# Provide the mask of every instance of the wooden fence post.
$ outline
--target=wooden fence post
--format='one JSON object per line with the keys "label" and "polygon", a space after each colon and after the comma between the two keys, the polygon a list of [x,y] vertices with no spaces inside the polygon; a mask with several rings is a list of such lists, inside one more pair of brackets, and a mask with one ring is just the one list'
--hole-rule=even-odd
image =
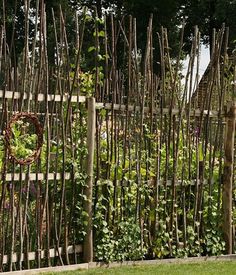
{"label": "wooden fence post", "polygon": [[93,216],[92,209],[92,203],[93,181],[93,168],[94,158],[95,136],[95,125],[96,115],[95,102],[95,98],[91,97],[87,99],[88,120],[87,121],[87,147],[88,151],[87,160],[87,166],[86,170],[87,176],[87,183],[85,189],[85,195],[87,199],[85,202],[84,207],[85,210],[88,215],[87,217],[86,234],[84,242],[83,253],[85,262],[92,262],[93,260],[93,231],[92,220]]}
{"label": "wooden fence post", "polygon": [[232,254],[233,250],[232,229],[232,191],[233,173],[234,151],[235,126],[236,114],[236,102],[230,108],[226,115],[226,119],[225,142],[224,147],[225,155],[224,160],[223,183],[222,201],[223,217],[223,229],[224,237],[226,244],[226,250],[227,254]]}

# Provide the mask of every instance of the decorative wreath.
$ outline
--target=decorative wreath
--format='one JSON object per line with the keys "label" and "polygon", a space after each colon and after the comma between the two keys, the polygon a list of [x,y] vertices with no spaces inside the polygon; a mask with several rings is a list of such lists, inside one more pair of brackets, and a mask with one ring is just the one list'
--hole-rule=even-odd
{"label": "decorative wreath", "polygon": [[[5,131],[5,137],[6,145],[8,149],[10,159],[17,162],[19,164],[23,165],[27,165],[33,163],[39,157],[41,150],[43,142],[43,128],[39,121],[37,116],[35,114],[31,113],[24,112],[20,112],[13,115],[9,122]],[[12,150],[11,144],[11,140],[13,137],[13,133],[12,128],[14,124],[18,121],[22,120],[23,119],[24,119],[33,125],[34,125],[35,129],[35,133],[37,136],[37,145],[35,149],[34,148],[33,153],[25,158],[18,158],[14,153]]]}

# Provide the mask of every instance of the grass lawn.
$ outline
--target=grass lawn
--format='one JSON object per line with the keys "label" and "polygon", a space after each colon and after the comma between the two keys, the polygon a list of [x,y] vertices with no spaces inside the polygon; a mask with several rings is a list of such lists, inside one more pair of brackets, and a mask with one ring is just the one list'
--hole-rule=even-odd
{"label": "grass lawn", "polygon": [[[197,275],[206,275],[211,274],[231,275],[236,274],[236,261],[213,261],[215,262],[210,262],[178,264],[164,264],[137,266],[131,266],[112,268],[100,268],[85,270],[81,270],[64,272],[60,272],[61,275],[99,275],[104,275],[108,274],[115,275],[137,274],[144,275],[155,275],[153,274],[162,275],[192,275],[190,274]],[[42,273],[45,275],[54,275],[57,273]]]}

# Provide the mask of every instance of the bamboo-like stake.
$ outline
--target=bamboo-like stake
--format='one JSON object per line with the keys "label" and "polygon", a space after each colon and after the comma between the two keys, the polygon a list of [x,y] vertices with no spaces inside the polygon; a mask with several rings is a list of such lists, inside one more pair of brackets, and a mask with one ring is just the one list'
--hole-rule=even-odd
{"label": "bamboo-like stake", "polygon": [[[60,61],[59,61],[61,56],[60,55],[58,44],[56,22],[54,12],[52,9],[53,24],[54,26],[54,33],[56,44],[56,61],[58,68],[57,72],[58,88],[59,92],[61,96],[60,107],[60,112],[57,113],[61,115],[60,116],[56,115],[56,119],[60,117],[61,121],[62,136],[63,150],[62,152],[63,156],[63,167],[64,165],[64,142],[65,138],[64,127],[64,122],[62,108],[62,99],[63,95],[61,81],[61,74]],[[54,217],[55,237],[55,248],[58,252],[59,250],[60,237],[61,229],[61,209],[59,215],[59,221],[57,225],[56,212],[54,213]],[[58,161],[59,151],[59,136],[58,132],[59,132],[58,128],[59,128],[57,123],[56,131],[57,135],[57,148],[56,153],[57,159]],[[63,260],[60,254],[59,259],[61,264],[63,264]],[[56,171],[58,168],[58,164],[56,161]],[[55,191],[57,187],[55,183]],[[64,176],[62,180],[64,183]],[[55,205],[56,207],[56,203],[55,201]],[[63,191],[62,194],[63,196]]]}
{"label": "bamboo-like stake", "polygon": [[[11,186],[11,190],[10,194],[11,198],[10,204],[11,216],[11,236],[10,234],[11,241],[9,257],[9,268],[11,272],[13,268],[13,266],[12,258],[14,250],[15,234],[15,229],[14,231],[15,225],[15,200],[14,196],[15,188],[15,184],[12,180]],[[14,180],[14,169],[13,171],[13,175],[12,176]],[[14,165],[13,166],[14,168]]]}
{"label": "bamboo-like stake", "polygon": [[234,102],[229,111],[227,115],[226,122],[225,146],[224,148],[225,152],[224,164],[223,181],[222,203],[223,217],[223,227],[224,237],[226,244],[226,250],[227,254],[232,254],[233,252],[232,226],[232,189],[233,175],[234,153],[234,142],[235,136],[236,114],[236,102]]}
{"label": "bamboo-like stake", "polygon": [[[20,176],[19,186],[20,186],[19,203],[19,237],[20,241],[19,250],[20,255],[19,260],[19,268],[21,271],[22,267],[22,265],[23,257],[22,259],[23,245],[23,219],[22,206],[21,208],[22,203],[22,199],[23,185],[22,176]],[[20,164],[20,171],[21,173],[23,168]]]}
{"label": "bamboo-like stake", "polygon": [[109,62],[108,45],[108,38],[107,23],[107,19],[105,15],[104,18],[104,34],[105,32],[104,42],[105,60],[105,79],[104,90],[102,98],[103,103],[104,102],[106,102],[110,95],[109,86]]}
{"label": "bamboo-like stake", "polygon": [[2,63],[4,67],[5,65],[5,70],[3,71],[5,79],[5,83],[3,91],[2,105],[2,109],[4,110],[0,115],[0,129],[3,129],[4,123],[5,114],[6,106],[6,102],[5,98],[6,88],[8,77],[8,73],[7,55],[7,51],[6,32],[6,9],[5,0],[3,0],[2,3],[2,8],[3,12],[2,16],[3,20],[2,32],[3,40],[3,45],[2,49],[3,55],[1,59],[1,65]]}
{"label": "bamboo-like stake", "polygon": [[[194,212],[193,218],[194,220],[194,227],[196,224],[198,213],[197,213],[199,190],[199,183],[200,185],[199,176],[199,143],[200,137],[199,135],[200,131],[199,127],[199,123],[198,119],[195,119],[194,128],[195,126],[195,132],[196,148],[195,152],[196,160],[196,178],[195,193]],[[197,43],[198,47],[197,52],[197,63],[196,82],[196,86],[197,88],[199,84],[198,77],[199,79],[199,74],[200,50],[199,46],[200,42],[200,32],[198,32],[198,36]],[[193,100],[193,106],[194,108],[197,104],[197,101],[196,104]]]}
{"label": "bamboo-like stake", "polygon": [[99,34],[98,25],[97,19],[98,17],[96,6],[95,8],[95,42],[94,40],[95,44],[95,97],[97,101],[100,101],[101,99],[101,95],[99,93],[99,66],[98,62],[99,46],[99,39],[98,32]]}
{"label": "bamboo-like stake", "polygon": [[126,171],[127,156],[128,142],[129,125],[130,119],[130,115],[128,110],[128,106],[130,101],[131,89],[131,65],[132,57],[131,59],[132,53],[132,19],[130,15],[129,18],[129,31],[128,50],[128,87],[126,103],[127,108],[126,109],[125,116],[125,120],[123,140],[123,161],[122,159],[123,167],[122,165],[123,171],[122,175],[121,188],[121,220],[124,218],[126,206],[125,203],[125,196],[124,179]]}
{"label": "bamboo-like stake", "polygon": [[[176,199],[176,187],[177,175],[178,167],[179,147],[180,137],[181,123],[181,119],[179,119],[179,123],[177,124],[175,120],[175,116],[173,116],[173,169],[172,190],[172,203],[171,207],[172,211],[171,216],[171,229],[173,233],[174,217],[176,214],[176,209],[175,205],[177,204]],[[177,73],[180,60],[182,52],[183,42],[184,31],[184,27],[183,27],[181,32],[180,45],[179,53],[177,61],[177,67],[174,76],[174,78],[171,77],[172,90],[170,106],[169,113],[170,126],[169,129],[169,143],[170,145],[171,137],[171,133],[172,113],[172,109],[174,106],[174,100],[176,95],[177,83]],[[169,51],[168,54],[168,63],[171,64],[169,55]],[[175,228],[176,234],[177,235],[178,228]],[[177,222],[177,216],[176,218],[175,216],[176,220]],[[172,71],[171,74],[172,76]]]}
{"label": "bamboo-like stake", "polygon": [[[117,218],[118,218],[117,199],[117,193],[118,185],[117,187],[118,169],[118,165],[117,165],[120,161],[120,149],[118,145],[119,143],[119,137],[120,127],[119,114],[116,113],[118,112],[114,112],[114,116],[111,117],[114,118],[114,124],[112,121],[112,125],[114,125],[114,163],[116,164],[115,167],[113,185],[114,185],[113,198],[113,210],[112,225],[114,226],[115,223]],[[107,130],[109,131],[109,126]],[[113,137],[110,138],[113,140]],[[112,151],[112,146],[111,149]]]}
{"label": "bamboo-like stake", "polygon": [[41,211],[40,192],[40,182],[38,179],[38,175],[40,167],[40,158],[37,162],[36,167],[36,206],[35,213],[36,221],[35,219],[36,229],[36,263],[38,268],[40,268],[41,264]]}
{"label": "bamboo-like stake", "polygon": [[[72,237],[71,239],[72,241],[75,237],[74,215],[74,211],[76,206],[76,183],[74,176],[75,172],[75,169],[73,165],[72,167],[72,175],[71,182],[72,198],[70,204],[70,212],[68,228],[68,233],[72,232],[71,233]],[[70,118],[70,125],[69,129],[70,133],[70,143],[71,157],[74,162],[76,161],[75,156],[74,143],[75,145],[76,141],[73,136],[73,120],[72,122],[73,117],[73,113],[71,113]],[[75,246],[75,243],[72,244]],[[69,245],[67,242],[67,246]],[[69,243],[69,240],[68,241]]]}
{"label": "bamboo-like stake", "polygon": [[92,204],[93,178],[94,157],[95,139],[95,123],[96,117],[95,102],[95,98],[88,98],[87,103],[88,112],[87,145],[88,150],[87,165],[86,171],[87,173],[87,185],[85,189],[84,193],[86,197],[86,200],[84,204],[84,208],[87,214],[87,218],[86,219],[87,223],[86,230],[86,234],[84,242],[84,261],[87,262],[92,262],[93,260],[93,236],[92,219],[93,215],[92,208]]}
{"label": "bamboo-like stake", "polygon": [[[83,17],[81,30],[80,39],[80,45],[77,54],[76,58],[75,71],[73,79],[71,85],[69,79],[70,79],[69,68],[70,65],[69,60],[69,54],[67,53],[67,60],[68,71],[67,72],[69,92],[69,97],[67,107],[66,115],[65,132],[66,132],[68,123],[71,106],[71,103],[72,95],[75,85],[75,83],[79,75],[80,61],[81,52],[83,43],[83,39],[85,26],[86,16],[87,9],[85,8],[84,7],[83,13]],[[62,29],[66,43],[67,47],[66,48],[67,51],[68,52],[69,49],[66,36],[66,29],[64,20],[63,15],[61,9],[60,10],[60,15],[62,23]]]}
{"label": "bamboo-like stake", "polygon": [[[58,226],[57,215],[56,210],[56,206],[57,202],[55,199],[54,204],[54,223],[55,245],[55,249],[58,253],[59,251],[59,243]],[[60,139],[58,123],[56,123],[56,132],[57,140],[56,155],[55,172],[57,172],[59,168],[58,162],[59,154],[59,141]],[[57,187],[58,185],[56,179],[55,178],[54,185],[54,189],[55,195],[57,191]],[[59,257],[60,264],[62,264],[63,266],[63,261],[61,255]],[[58,115],[56,118],[57,121],[59,121]]]}
{"label": "bamboo-like stake", "polygon": [[[25,13],[24,11],[25,17],[25,32],[24,43],[23,62],[24,65],[23,70],[23,76],[22,74],[23,80],[22,91],[22,95],[20,103],[20,111],[22,111],[24,106],[24,101],[23,96],[27,88],[27,78],[29,62],[29,22],[29,14],[30,4],[30,0],[24,0],[24,5]],[[29,94],[29,91],[28,92]]]}
{"label": "bamboo-like stake", "polygon": [[30,166],[29,164],[27,168],[27,173],[25,181],[26,186],[25,189],[25,198],[23,216],[23,224],[22,229],[23,241],[24,247],[23,245],[24,257],[24,264],[25,268],[29,269],[29,265],[30,266],[28,257],[29,251],[29,245],[28,226],[27,219],[28,213],[29,195],[30,182],[29,178]]}
{"label": "bamboo-like stake", "polygon": [[[117,142],[116,137],[116,132],[114,135],[114,131],[116,131],[116,125],[114,125],[114,123],[116,124],[116,117],[114,109],[114,105],[116,102],[116,92],[117,94],[115,82],[116,76],[116,33],[113,14],[110,16],[111,24],[111,54],[112,58],[111,71],[111,76],[110,76],[113,80],[110,85],[111,92],[109,92],[109,97],[111,97],[112,103],[111,109],[111,113],[110,138],[110,156],[109,163],[112,163],[113,159],[114,156],[116,161],[117,158],[116,155],[117,153],[117,149],[119,148],[115,148],[115,143]],[[114,223],[117,216],[117,181],[116,183],[117,171],[118,167],[116,167],[115,170],[114,182],[113,201],[113,206],[114,210],[113,215],[113,221]]]}
{"label": "bamboo-like stake", "polygon": [[[47,100],[45,107],[45,119],[46,141],[46,169],[45,190],[45,195],[43,205],[42,215],[44,218],[44,214],[46,218],[46,230],[47,232],[46,237],[47,265],[50,265],[50,254],[49,256],[50,240],[49,224],[48,215],[48,205],[49,189],[48,176],[50,164],[49,159],[50,161],[50,131],[49,114],[48,116],[49,110],[49,105]],[[46,23],[46,19],[45,4],[43,4],[41,8],[42,8],[41,13],[41,20],[43,20],[42,29],[42,37],[43,41],[42,42],[43,46],[42,49],[44,69],[45,81],[45,93],[46,99],[49,92],[49,75],[47,47],[47,40]]]}
{"label": "bamboo-like stake", "polygon": [[[64,233],[64,237],[67,237],[67,225],[66,210],[65,197],[66,189],[65,176],[63,171],[65,171],[66,159],[66,126],[64,122],[63,103],[63,92],[65,88],[66,85],[68,89],[69,83],[68,72],[65,72],[66,82],[65,80],[64,87],[63,86],[63,81],[62,84],[59,80],[59,89],[61,98],[60,105],[60,118],[61,122],[62,142],[62,170],[61,189],[60,202],[58,222],[58,232],[57,247],[59,247],[62,236],[62,230],[64,229]],[[60,43],[64,44],[65,36],[66,36],[63,16],[61,10],[60,11]],[[67,62],[66,64],[66,68],[68,68],[68,61],[65,61],[65,57],[64,48],[62,48],[60,53],[60,57],[58,54],[58,62],[59,60],[63,60],[63,62]],[[64,253],[67,265],[69,261],[66,246],[66,242],[64,242]],[[67,109],[66,117],[70,116],[69,115],[69,106]],[[63,227],[63,218],[65,215],[64,224],[64,228]],[[58,70],[58,73],[60,77],[60,70]],[[55,36],[56,38],[56,34],[55,32]]]}
{"label": "bamboo-like stake", "polygon": [[3,38],[4,34],[3,36],[4,33],[2,25],[0,28],[0,71],[2,71],[2,62],[3,52],[2,54],[3,50]]}

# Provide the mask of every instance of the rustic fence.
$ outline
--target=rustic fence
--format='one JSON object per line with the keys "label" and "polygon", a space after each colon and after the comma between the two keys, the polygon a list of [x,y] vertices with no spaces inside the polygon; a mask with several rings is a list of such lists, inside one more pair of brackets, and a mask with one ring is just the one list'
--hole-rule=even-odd
{"label": "rustic fence", "polygon": [[[53,61],[49,61],[46,18],[44,4],[40,3],[36,16],[34,41],[29,39],[26,27],[24,52],[16,63],[14,53],[14,38],[11,45],[7,45],[5,37],[5,26],[1,26],[0,53],[0,70],[2,78],[0,95],[1,155],[0,236],[0,265],[2,271],[77,263],[81,261],[104,260],[117,260],[207,255],[234,252],[234,164],[234,149],[235,105],[231,103],[234,99],[235,69],[227,57],[227,32],[223,27],[215,36],[207,82],[200,88],[199,79],[200,34],[196,28],[186,77],[181,81],[180,62],[182,52],[184,27],[181,34],[179,57],[172,59],[168,39],[167,30],[163,28],[158,35],[152,34],[152,17],[147,28],[146,53],[139,53],[137,42],[136,20],[131,17],[115,20],[112,15],[99,23],[91,18],[87,19],[86,13],[75,17],[74,41],[68,41],[64,16],[61,11],[59,18],[55,18],[53,12],[54,46]],[[43,128],[44,141],[39,158],[29,164],[18,163],[10,154],[5,142],[4,132],[13,114],[22,112],[35,114]],[[12,135],[8,144],[17,158],[23,160],[34,151],[32,145],[37,145],[37,132],[30,122],[21,118],[12,125]],[[94,48],[83,44],[84,30],[90,28],[94,23]],[[96,64],[89,69],[83,63],[84,55]],[[154,45],[159,48],[157,62],[154,57]],[[26,18],[30,18],[28,12],[26,8]],[[73,50],[68,46],[74,43]]]}
{"label": "rustic fence", "polygon": [[[187,246],[189,233],[187,229],[190,224],[196,228],[198,241],[206,233],[205,229],[217,225],[222,219],[227,247],[227,253],[231,254],[233,247],[232,201],[233,149],[235,118],[235,106],[231,107],[228,113],[222,114],[220,127],[218,112],[202,112],[203,125],[207,123],[212,132],[209,136],[207,152],[202,151],[204,140],[200,138],[199,121],[201,112],[196,110],[190,114],[191,126],[191,142],[187,143],[186,124],[182,126],[180,137],[176,134],[176,123],[182,111],[174,109],[170,121],[173,128],[170,135],[169,154],[165,152],[168,140],[168,131],[161,124],[170,119],[169,109],[153,109],[153,116],[151,120],[149,109],[145,109],[143,123],[140,124],[140,109],[131,105],[127,108],[123,105],[112,106],[108,104],[95,103],[94,97],[87,100],[88,117],[87,140],[85,132],[83,137],[88,149],[88,161],[82,165],[86,167],[86,173],[79,171],[75,164],[60,160],[58,147],[55,157],[51,151],[55,148],[50,147],[51,169],[46,172],[46,159],[43,165],[40,157],[36,164],[24,166],[7,160],[3,164],[2,183],[1,209],[2,237],[2,267],[26,268],[56,264],[75,263],[83,259],[88,262],[94,259],[92,219],[106,221],[106,228],[113,227],[119,221],[131,219],[134,223],[138,222],[142,231],[142,238],[146,246],[154,240],[164,219],[168,225],[165,232],[173,232],[166,240],[170,247],[176,244],[180,247]],[[97,135],[95,140],[95,113],[97,120]],[[177,163],[175,163],[175,150],[179,150]],[[215,163],[216,168],[211,172],[211,161]],[[173,148],[179,138],[179,149]],[[226,138],[222,137],[226,123]],[[94,161],[94,141],[97,148]],[[85,97],[79,97],[78,101],[85,102]],[[92,201],[92,190],[94,190],[94,205]],[[154,122],[150,133],[150,121]],[[213,199],[205,193],[218,197]],[[100,217],[95,216],[97,212],[103,215]],[[174,236],[177,240],[168,242]],[[205,210],[207,208],[205,216],[201,215]],[[42,153],[48,154],[46,148]],[[218,127],[221,131],[216,135]],[[223,216],[220,210],[223,206]],[[85,240],[81,235],[86,234]],[[60,230],[56,227],[65,227]],[[191,157],[191,161],[185,160]],[[112,145],[113,149],[108,150]]]}

